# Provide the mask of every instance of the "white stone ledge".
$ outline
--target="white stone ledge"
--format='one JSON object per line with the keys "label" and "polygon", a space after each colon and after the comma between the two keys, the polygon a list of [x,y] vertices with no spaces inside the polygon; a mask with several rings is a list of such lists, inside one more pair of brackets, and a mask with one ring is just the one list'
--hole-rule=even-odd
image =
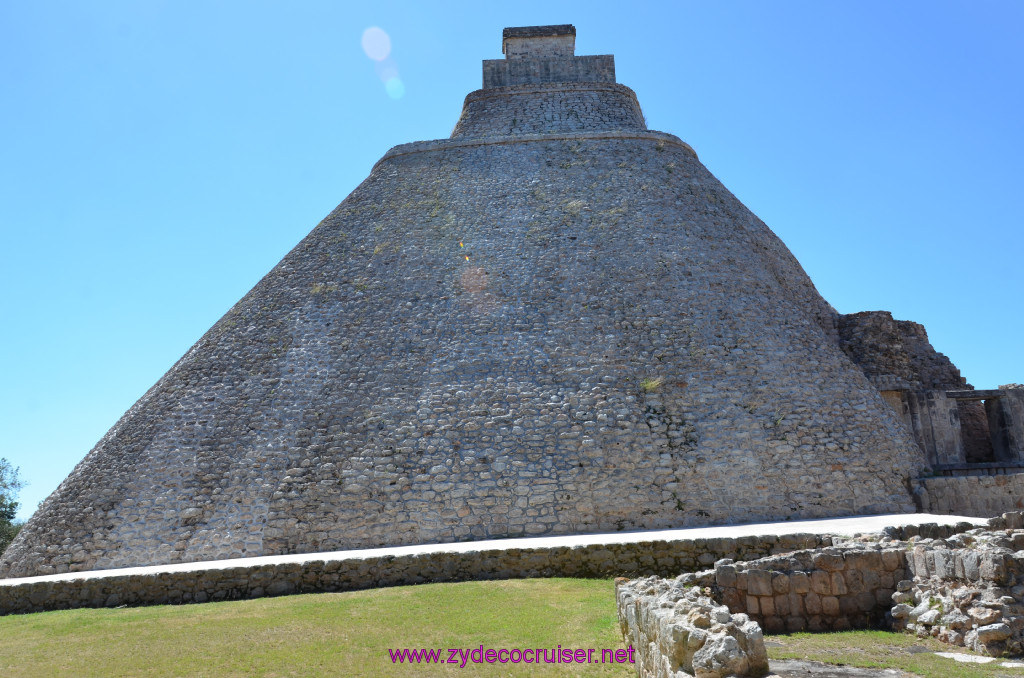
{"label": "white stone ledge", "polygon": [[0,580],[0,588],[36,584],[138,576],[151,576],[169,573],[204,573],[217,571],[318,563],[429,556],[443,554],[469,554],[488,557],[510,551],[549,552],[558,549],[572,549],[626,545],[639,547],[643,550],[653,544],[692,542],[702,540],[793,535],[845,535],[880,531],[887,527],[930,523],[953,525],[961,521],[983,526],[988,521],[982,518],[947,515],[917,514],[886,515],[734,525],[694,528],[492,540],[283,555],[156,565],[5,579]]}

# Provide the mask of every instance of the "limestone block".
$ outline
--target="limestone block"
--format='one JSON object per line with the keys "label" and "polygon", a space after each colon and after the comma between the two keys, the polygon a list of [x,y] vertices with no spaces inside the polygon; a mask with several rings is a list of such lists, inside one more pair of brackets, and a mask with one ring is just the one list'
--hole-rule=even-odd
{"label": "limestone block", "polygon": [[806,594],[803,599],[805,608],[807,614],[813,617],[823,614],[821,598],[817,593],[812,591]]}
{"label": "limestone block", "polygon": [[826,549],[825,551],[816,553],[812,558],[812,562],[815,568],[831,572],[843,569],[844,565],[844,559],[842,553]]}
{"label": "limestone block", "polygon": [[995,609],[980,607],[971,607],[967,613],[971,620],[973,620],[977,626],[985,626],[993,624],[1002,617],[1000,612]]}
{"label": "limestone block", "polygon": [[900,620],[909,620],[911,612],[913,608],[909,605],[905,603],[899,603],[892,608],[891,612],[892,618]]}
{"label": "limestone block", "polygon": [[716,566],[715,575],[717,585],[721,587],[735,587],[737,579],[736,574],[736,568],[730,564],[725,564],[717,567]]}
{"label": "limestone block", "polygon": [[1012,632],[1011,628],[1005,623],[996,623],[979,627],[976,632],[978,642],[984,645],[1004,640],[1010,636]]}
{"label": "limestone block", "polygon": [[881,553],[882,564],[885,570],[892,571],[902,566],[904,553],[900,551],[892,550],[886,550]]}
{"label": "limestone block", "polygon": [[766,570],[750,569],[747,572],[747,588],[748,594],[758,596],[769,596],[773,594],[772,583],[772,573]]}
{"label": "limestone block", "polygon": [[831,595],[832,591],[832,582],[829,573],[817,570],[810,573],[810,590],[814,593],[820,596],[827,595]]}

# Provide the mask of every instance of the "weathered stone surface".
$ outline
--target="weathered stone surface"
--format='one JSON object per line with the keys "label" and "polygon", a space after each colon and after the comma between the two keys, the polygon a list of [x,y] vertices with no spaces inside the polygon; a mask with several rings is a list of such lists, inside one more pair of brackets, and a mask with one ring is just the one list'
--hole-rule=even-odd
{"label": "weathered stone surface", "polygon": [[686,587],[678,582],[653,578],[616,581],[616,594],[620,626],[627,646],[636,649],[638,675],[653,678],[676,678],[682,672],[707,678],[718,678],[726,676],[762,676],[768,672],[768,660],[760,626],[744,614],[731,614],[725,606],[718,604],[699,589]]}
{"label": "weathered stone surface", "polygon": [[998,475],[976,475],[922,478],[920,482],[925,507],[931,513],[988,517],[1024,509],[1024,473],[1009,473]]}
{"label": "weathered stone surface", "polygon": [[1010,627],[1006,624],[1002,623],[997,623],[989,625],[983,626],[977,629],[977,641],[982,644],[988,644],[1005,640],[1010,637],[1012,632]]}
{"label": "weathered stone surface", "polygon": [[[728,605],[733,612],[746,612],[771,632],[808,628],[812,630],[835,630],[881,625],[891,605],[892,585],[883,586],[883,576],[892,580],[885,555],[890,553],[895,561],[894,571],[902,571],[902,560],[905,556],[905,547],[894,545],[880,548],[871,542],[838,540],[838,545],[818,550],[801,550],[750,561],[716,566],[713,590],[717,599]],[[729,576],[718,577],[718,571],[728,567]]]}
{"label": "weathered stone surface", "polygon": [[894,387],[923,390],[961,388],[971,388],[958,370],[947,357],[933,348],[922,325],[909,321],[894,320],[891,313],[883,310],[840,315],[837,322],[842,350],[881,388]]}
{"label": "weathered stone surface", "polygon": [[[964,645],[976,651],[994,656],[1018,656],[1024,653],[1024,551],[1013,551],[1019,534],[1024,540],[1024,532],[1014,532],[974,529],[942,540],[924,540],[913,548],[913,557],[907,557],[908,570],[913,579],[901,582],[892,600],[897,604],[890,610],[894,627],[932,636],[954,645]],[[989,522],[1003,524],[1020,522],[1020,515],[1009,515]],[[918,602],[912,610],[907,603],[911,600]]]}
{"label": "weathered stone surface", "polygon": [[438,551],[420,554],[369,558],[333,555],[328,559],[309,559],[298,563],[254,565],[239,559],[239,567],[213,567],[192,572],[169,572],[149,571],[125,575],[116,569],[88,579],[64,574],[58,582],[15,579],[0,580],[0,614],[86,607],[103,607],[114,593],[122,605],[176,604],[212,600],[253,598],[299,592],[338,591],[420,583],[538,577],[613,577],[625,574],[669,576],[684,571],[677,579],[683,586],[711,587],[715,582],[714,570],[699,572],[701,556],[710,556],[712,562],[724,559],[749,560],[786,552],[787,544],[818,546],[832,544],[829,535],[802,535],[784,544],[775,538],[750,537],[739,540],[657,540],[569,547],[488,548],[465,552]]}

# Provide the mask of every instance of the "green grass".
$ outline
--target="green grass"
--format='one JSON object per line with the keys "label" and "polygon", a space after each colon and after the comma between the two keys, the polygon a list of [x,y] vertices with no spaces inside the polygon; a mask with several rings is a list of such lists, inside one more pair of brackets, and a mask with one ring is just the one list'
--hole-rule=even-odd
{"label": "green grass", "polygon": [[422,585],[333,594],[320,594],[179,606],[62,611],[0,617],[0,676],[260,676],[273,677],[322,675],[329,676],[635,676],[632,665],[467,664],[466,669],[455,665],[392,665],[388,648],[555,648],[624,648],[615,616],[614,587],[610,580],[545,579]]}
{"label": "green grass", "polygon": [[840,633],[818,634],[803,633],[767,637],[769,659],[803,659],[868,668],[895,668],[929,678],[967,678],[997,676],[1024,676],[1024,669],[1002,667],[999,659],[988,664],[968,664],[937,656],[933,652],[956,652],[974,654],[960,647],[952,647],[930,638],[922,639],[912,635],[880,631],[850,631]]}
{"label": "green grass", "polygon": [[[387,649],[408,648],[554,648],[623,648],[615,615],[613,583],[608,580],[536,579],[398,587],[336,594],[320,594],[196,605],[64,611],[0,617],[0,676],[267,676],[603,676],[625,678],[635,675],[632,665],[467,664],[466,668],[444,664],[392,664]],[[855,631],[832,634],[793,634],[767,637],[771,659],[796,658],[865,667],[896,668],[930,678],[965,678],[989,676],[1024,676],[1024,670],[1000,667],[998,661],[987,665],[964,664],[932,654],[937,651],[964,651],[929,639],[877,631]]]}

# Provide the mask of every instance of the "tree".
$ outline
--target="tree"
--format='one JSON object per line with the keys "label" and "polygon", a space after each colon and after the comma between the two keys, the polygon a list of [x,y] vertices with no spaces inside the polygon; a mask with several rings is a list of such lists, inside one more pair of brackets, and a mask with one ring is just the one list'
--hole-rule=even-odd
{"label": "tree", "polygon": [[20,503],[15,499],[18,492],[25,484],[18,476],[19,469],[13,466],[4,458],[0,458],[0,554],[4,551],[17,534],[21,527],[21,523],[14,520]]}

